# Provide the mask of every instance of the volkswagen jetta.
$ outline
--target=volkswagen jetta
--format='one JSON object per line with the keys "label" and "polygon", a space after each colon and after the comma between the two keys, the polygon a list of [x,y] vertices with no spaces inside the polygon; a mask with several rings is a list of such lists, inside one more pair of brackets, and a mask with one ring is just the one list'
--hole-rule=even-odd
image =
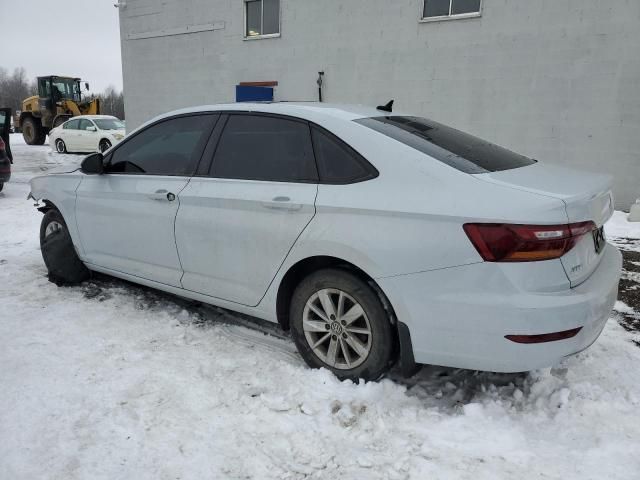
{"label": "volkswagen jetta", "polygon": [[303,358],[311,367],[326,367],[342,378],[376,379],[398,360],[406,372],[419,363],[504,372],[524,371],[550,365],[591,345],[600,334],[616,299],[622,255],[605,240],[603,226],[613,210],[610,177],[547,165],[428,119],[371,108],[338,105],[281,103],[216,105],[176,111],[151,120],[105,154],[87,156],[80,169],[33,178],[30,193],[44,213],[40,235],[43,256],[53,281],[80,282],[93,270],[279,323],[290,332]]}

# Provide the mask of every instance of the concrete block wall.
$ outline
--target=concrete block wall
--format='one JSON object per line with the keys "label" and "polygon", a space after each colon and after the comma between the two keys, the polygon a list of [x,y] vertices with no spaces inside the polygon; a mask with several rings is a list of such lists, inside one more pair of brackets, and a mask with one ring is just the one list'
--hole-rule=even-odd
{"label": "concrete block wall", "polygon": [[[234,101],[234,86],[241,81],[277,80],[276,98],[286,100],[317,100],[317,71],[325,71],[324,101],[378,105],[394,97],[397,109],[432,118],[544,161],[614,174],[617,207],[625,209],[640,195],[640,0],[540,0],[534,1],[484,0],[480,18],[420,23],[422,0],[281,0],[281,37],[246,41],[243,36],[243,0],[128,0],[120,10],[124,84],[128,128],[132,128],[159,113],[187,106]],[[212,23],[216,30],[163,37],[163,31]],[[141,33],[160,36],[143,39],[128,39]]]}

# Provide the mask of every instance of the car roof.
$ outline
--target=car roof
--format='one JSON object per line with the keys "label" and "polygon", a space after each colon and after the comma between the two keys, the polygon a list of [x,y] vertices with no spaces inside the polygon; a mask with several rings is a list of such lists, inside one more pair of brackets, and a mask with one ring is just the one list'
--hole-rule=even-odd
{"label": "car roof", "polygon": [[76,116],[71,118],[70,120],[73,119],[117,119],[117,117],[109,115],[79,115],[81,116]]}
{"label": "car roof", "polygon": [[262,102],[258,103],[242,102],[237,103],[206,105],[175,110],[158,116],[144,124],[146,125],[165,118],[183,114],[222,111],[233,111],[267,113],[287,115],[314,121],[323,120],[334,120],[351,121],[356,119],[383,116],[388,113],[370,106],[347,104],[338,104],[314,102]]}

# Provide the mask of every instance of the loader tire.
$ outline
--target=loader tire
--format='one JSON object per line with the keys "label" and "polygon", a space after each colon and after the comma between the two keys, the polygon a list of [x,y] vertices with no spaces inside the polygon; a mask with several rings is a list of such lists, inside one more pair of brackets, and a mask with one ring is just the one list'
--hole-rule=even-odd
{"label": "loader tire", "polygon": [[39,121],[38,121],[32,117],[28,117],[23,120],[22,125],[22,131],[23,137],[25,141],[28,145],[43,145],[46,137],[46,134],[43,129]]}

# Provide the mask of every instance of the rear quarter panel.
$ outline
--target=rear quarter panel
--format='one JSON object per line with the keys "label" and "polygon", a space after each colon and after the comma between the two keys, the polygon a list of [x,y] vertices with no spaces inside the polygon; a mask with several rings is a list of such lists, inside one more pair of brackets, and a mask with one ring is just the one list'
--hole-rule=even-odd
{"label": "rear quarter panel", "polygon": [[[478,180],[472,176],[458,171],[380,134],[371,135],[366,128],[351,122],[353,127],[349,125],[341,130],[328,123],[321,125],[338,135],[373,164],[380,173],[376,179],[348,185],[319,185],[315,216],[296,243],[279,271],[259,308],[270,311],[274,308],[277,290],[283,276],[298,261],[315,256],[333,256],[354,264],[374,279],[378,279],[481,263],[481,258],[464,232],[463,224],[467,222],[493,222],[554,224],[568,222],[563,201],[533,193],[520,191]],[[522,288],[540,291],[568,288],[568,280],[559,262],[536,262],[545,265],[539,265],[540,275],[535,275],[530,267],[525,279],[519,272],[506,272]]]}
{"label": "rear quarter panel", "polygon": [[463,224],[467,222],[565,223],[567,219],[565,208],[561,200],[481,181],[427,156],[410,147],[353,122],[348,122],[339,129],[336,125],[322,125],[337,134],[374,165],[379,170],[379,176],[373,180],[347,185],[320,185],[316,202],[317,214],[300,239],[293,254],[308,253],[317,250],[329,250],[359,260],[362,264],[356,264],[374,278],[439,269],[480,262],[481,258],[463,231]]}

